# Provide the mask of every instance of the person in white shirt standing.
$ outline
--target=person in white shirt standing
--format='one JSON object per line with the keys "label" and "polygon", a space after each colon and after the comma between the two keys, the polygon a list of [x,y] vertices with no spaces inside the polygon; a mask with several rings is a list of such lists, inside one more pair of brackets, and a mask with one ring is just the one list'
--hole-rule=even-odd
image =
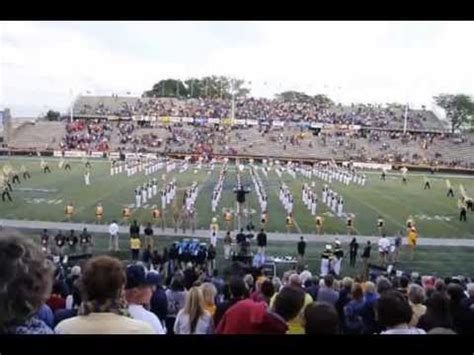
{"label": "person in white shirt standing", "polygon": [[382,237],[379,239],[378,244],[378,248],[381,262],[383,266],[385,266],[390,249],[390,241],[386,236],[385,234],[382,234]]}
{"label": "person in white shirt standing", "polygon": [[119,249],[119,227],[115,220],[109,225],[109,232],[110,236],[109,243],[109,251],[118,251]]}
{"label": "person in white shirt standing", "polygon": [[125,297],[127,301],[129,314],[133,319],[142,321],[149,324],[152,327],[156,334],[166,334],[162,324],[157,316],[144,308],[145,305],[149,305],[153,294],[152,285],[154,284],[148,276],[146,269],[140,265],[129,265],[126,271],[127,277],[127,281],[125,289]]}

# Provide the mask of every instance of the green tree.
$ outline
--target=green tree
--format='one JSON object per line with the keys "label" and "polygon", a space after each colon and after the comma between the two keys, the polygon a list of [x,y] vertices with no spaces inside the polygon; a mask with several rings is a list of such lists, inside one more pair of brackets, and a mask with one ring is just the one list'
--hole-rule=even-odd
{"label": "green tree", "polygon": [[60,112],[51,110],[49,110],[46,114],[46,119],[49,121],[58,121],[60,118]]}
{"label": "green tree", "polygon": [[145,92],[143,96],[148,97],[188,97],[189,94],[188,89],[185,85],[181,80],[173,79],[165,79],[167,80],[162,80],[157,83],[153,86],[151,90]]}
{"label": "green tree", "polygon": [[453,132],[458,129],[462,128],[463,125],[470,123],[472,128],[474,117],[474,103],[471,97],[467,95],[461,94],[454,95],[450,94],[441,94],[434,97],[436,104],[445,110],[447,118],[451,121],[451,131]]}
{"label": "green tree", "polygon": [[313,97],[313,102],[316,104],[321,105],[325,107],[329,107],[334,106],[334,102],[327,96],[323,94],[318,94]]}

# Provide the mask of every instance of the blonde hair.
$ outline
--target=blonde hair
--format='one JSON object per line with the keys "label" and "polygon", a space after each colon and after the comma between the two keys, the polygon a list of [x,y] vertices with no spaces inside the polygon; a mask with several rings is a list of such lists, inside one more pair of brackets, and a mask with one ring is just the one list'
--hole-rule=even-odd
{"label": "blonde hair", "polygon": [[200,287],[192,287],[189,291],[186,296],[183,312],[189,316],[189,320],[190,334],[194,333],[198,322],[200,317],[204,314],[203,301],[203,296]]}
{"label": "blonde hair", "polygon": [[201,290],[204,304],[207,305],[214,305],[215,303],[215,298],[217,294],[217,290],[213,283],[206,282],[201,285]]}

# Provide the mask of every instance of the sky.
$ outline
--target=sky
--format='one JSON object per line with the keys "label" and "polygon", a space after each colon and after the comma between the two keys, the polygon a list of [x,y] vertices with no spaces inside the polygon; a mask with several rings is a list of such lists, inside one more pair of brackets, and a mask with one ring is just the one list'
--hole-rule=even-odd
{"label": "sky", "polygon": [[474,37],[474,22],[262,22],[0,22],[0,109],[8,107],[16,117],[35,117],[51,109],[66,112],[74,98],[87,92],[98,95],[125,94],[129,92],[138,96],[162,79],[173,78],[183,79],[215,74],[236,77],[250,82],[251,94],[258,97],[272,97],[275,93],[287,90],[303,91],[309,94],[326,94],[336,101],[348,104],[354,102],[375,103],[398,102],[431,108],[433,104],[432,96],[441,93],[463,93],[474,96],[474,46],[469,45]]}

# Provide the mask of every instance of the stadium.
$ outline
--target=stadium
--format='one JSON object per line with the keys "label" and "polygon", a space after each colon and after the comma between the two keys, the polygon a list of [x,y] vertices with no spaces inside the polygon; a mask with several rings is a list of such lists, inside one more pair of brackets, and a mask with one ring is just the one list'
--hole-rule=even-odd
{"label": "stadium", "polygon": [[[438,292],[465,293],[462,304],[468,315],[439,326],[469,335],[474,329],[473,293],[474,261],[474,135],[472,128],[474,105],[468,96],[444,94],[434,98],[438,108],[413,108],[405,104],[336,103],[324,95],[311,96],[298,91],[285,91],[271,99],[252,96],[241,80],[215,76],[187,81],[163,80],[140,96],[78,94],[65,114],[50,112],[43,118],[16,117],[14,111],[7,108],[0,112],[2,143],[0,154],[2,200],[0,204],[0,243],[27,243],[21,248],[38,248],[56,265],[53,292],[47,304],[55,319],[48,326],[60,333],[84,332],[66,321],[85,308],[71,281],[86,276],[85,270],[101,267],[93,262],[105,255],[113,257],[101,263],[118,261],[126,267],[128,304],[139,303],[157,316],[159,324],[152,324],[154,333],[215,333],[222,334],[304,333],[310,314],[301,310],[320,307],[320,296],[310,290],[337,289],[340,298],[334,301],[340,323],[335,332],[351,334],[387,332],[389,325],[375,324],[372,316],[360,313],[360,322],[350,323],[352,312],[359,312],[357,293],[363,291],[365,306],[367,289],[376,286],[379,298],[385,281],[409,298],[412,309],[418,292]],[[240,302],[280,304],[297,288],[319,300],[310,307],[306,305],[288,318],[283,332],[270,327],[238,329],[231,324],[232,313],[219,308],[230,309],[226,286],[232,290],[236,275],[241,275],[250,296]],[[189,299],[199,290],[214,321],[204,330],[205,317],[189,327],[176,310],[159,310],[159,304],[141,304],[131,291],[140,285],[128,287],[128,283],[143,276],[140,267],[159,278],[152,292],[166,294],[167,303],[172,301],[168,293],[178,282]],[[467,115],[459,118],[456,105],[470,108]],[[433,329],[424,323],[415,329]],[[136,332],[147,333],[150,329],[143,327]],[[418,326],[412,317],[410,327]]]}

